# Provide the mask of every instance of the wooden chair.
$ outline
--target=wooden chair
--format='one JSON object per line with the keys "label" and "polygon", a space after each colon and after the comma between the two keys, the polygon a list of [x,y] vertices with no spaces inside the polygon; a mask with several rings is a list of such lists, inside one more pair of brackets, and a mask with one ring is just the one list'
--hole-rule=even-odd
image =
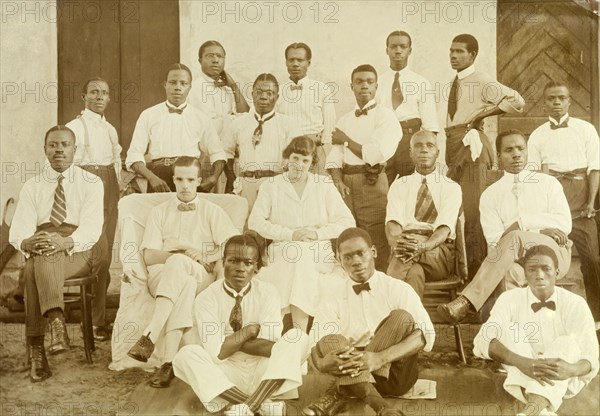
{"label": "wooden chair", "polygon": [[[438,316],[436,311],[438,304],[447,303],[455,299],[458,295],[458,289],[461,288],[468,274],[466,263],[466,248],[464,238],[464,216],[461,209],[461,213],[458,219],[456,228],[455,251],[456,264],[455,265],[455,273],[440,281],[434,281],[426,282],[423,301],[424,306],[432,318],[433,323],[445,323],[445,322],[434,318]],[[453,324],[456,347],[457,352],[461,361],[466,364],[466,359],[464,351],[460,327],[460,323]]]}
{"label": "wooden chair", "polygon": [[81,317],[84,347],[87,364],[93,364],[91,352],[95,351],[95,346],[92,323],[92,302],[93,296],[91,292],[91,285],[97,282],[97,269],[92,271],[89,275],[71,278],[65,281],[64,287],[72,287],[79,286],[80,290],[78,294],[77,292],[64,293],[65,313],[65,320],[70,312],[70,306],[74,304],[78,304],[81,311]]}

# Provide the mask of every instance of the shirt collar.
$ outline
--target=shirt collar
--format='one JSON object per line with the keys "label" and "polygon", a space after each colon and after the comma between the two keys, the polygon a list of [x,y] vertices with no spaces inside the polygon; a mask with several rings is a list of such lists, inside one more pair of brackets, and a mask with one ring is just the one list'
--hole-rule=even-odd
{"label": "shirt collar", "polygon": [[272,111],[261,116],[261,115],[257,113],[255,109],[253,107],[252,113],[253,111],[253,116],[254,118],[258,118],[260,120],[264,120],[268,118],[275,113],[275,107]]}
{"label": "shirt collar", "polygon": [[296,83],[290,79],[289,80],[290,83],[296,85],[306,85],[308,82],[308,77],[307,75],[302,78]]}
{"label": "shirt collar", "polygon": [[458,72],[457,73],[457,77],[461,80],[474,73],[475,71],[475,66],[473,65],[470,66]]}
{"label": "shirt collar", "polygon": [[437,163],[436,161],[436,167],[433,171],[426,175],[423,175],[415,170],[412,175],[420,182],[422,182],[422,179],[425,178],[428,184],[432,183],[439,182],[439,175]]}
{"label": "shirt collar", "polygon": [[223,287],[225,291],[235,298],[242,295],[243,294],[244,296],[248,294],[246,291],[247,289],[248,291],[250,284],[251,286],[251,282],[249,282],[238,292],[228,286],[226,282],[224,280],[223,285]]}
{"label": "shirt collar", "polygon": [[172,104],[168,102],[170,101],[166,100],[165,102],[167,107],[169,108],[176,109],[182,109],[186,107],[188,105],[187,100],[183,102],[183,103],[178,106],[175,106]]}
{"label": "shirt collar", "polygon": [[503,174],[503,178],[505,181],[509,181],[512,183],[518,183],[531,182],[532,178],[530,177],[536,173],[531,171],[526,168],[522,169],[518,174],[514,174],[504,171]]}
{"label": "shirt collar", "polygon": [[[541,300],[536,297],[533,293],[530,287],[528,287],[527,290],[527,295],[528,305],[530,305],[534,303],[541,302]],[[557,291],[555,286],[553,293],[552,294],[545,302],[552,301],[554,301],[556,305],[557,303]]]}
{"label": "shirt collar", "polygon": [[406,73],[411,71],[409,70],[408,65],[406,66],[400,70],[395,70],[390,67],[390,70],[392,74],[394,74],[398,72],[401,76],[402,75]]}
{"label": "shirt collar", "polygon": [[71,182],[74,175],[74,171],[75,167],[74,164],[71,164],[68,169],[62,172],[58,172],[52,168],[50,163],[47,158],[44,167],[44,171],[45,169],[44,176],[51,182],[56,182],[59,175],[63,176],[67,182]]}
{"label": "shirt collar", "polygon": [[89,119],[95,121],[103,121],[105,120],[105,116],[88,109],[89,108],[83,108],[85,109],[81,112],[81,116],[87,119]]}
{"label": "shirt collar", "polygon": [[187,204],[191,204],[193,203],[197,204],[199,202],[199,198],[197,194],[196,194],[195,198],[192,200],[188,202],[184,202],[179,199],[176,194],[174,200],[175,200],[177,204],[183,203]]}
{"label": "shirt collar", "polygon": [[346,271],[347,277],[347,284],[351,290],[353,286],[358,284],[369,283],[372,289],[377,283],[379,278],[377,270],[375,270],[373,274],[369,279],[364,282],[357,282],[355,281],[351,278],[350,277]]}
{"label": "shirt collar", "polygon": [[563,115],[557,123],[555,119],[549,116],[548,118],[550,123],[550,124],[557,125],[561,124],[569,118],[569,116],[568,112]]}
{"label": "shirt collar", "polygon": [[[367,108],[374,104],[375,104],[378,102],[374,99],[370,100],[363,108]],[[361,109],[357,103],[355,105],[355,110],[359,110]]]}

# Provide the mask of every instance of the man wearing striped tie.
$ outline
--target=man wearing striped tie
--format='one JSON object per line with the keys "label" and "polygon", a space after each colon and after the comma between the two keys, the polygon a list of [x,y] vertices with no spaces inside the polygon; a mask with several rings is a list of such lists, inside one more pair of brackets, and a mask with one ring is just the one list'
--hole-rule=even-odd
{"label": "man wearing striped tie", "polygon": [[[63,291],[64,281],[69,278],[88,274],[102,261],[105,245],[98,244],[103,224],[103,186],[100,178],[72,164],[75,151],[75,133],[65,126],[55,126],[46,133],[44,148],[49,164],[42,164],[42,172],[26,182],[21,191],[10,233],[10,243],[24,254],[27,259],[23,272],[26,285],[26,331],[31,382],[39,382],[51,376],[44,349],[44,340],[46,329],[46,317],[49,321],[51,338],[48,351],[51,355],[69,350],[69,341],[63,313],[64,308]],[[97,312],[105,309],[104,296],[98,296],[93,303],[93,317],[99,316]],[[95,292],[106,290],[97,285]]]}
{"label": "man wearing striped tie", "polygon": [[456,224],[462,200],[462,193],[459,185],[441,173],[437,168],[437,159],[439,152],[435,133],[425,131],[420,131],[411,137],[409,152],[416,169],[414,173],[407,177],[400,178],[392,184],[389,191],[386,218],[386,234],[393,256],[387,271],[388,275],[405,281],[413,287],[419,296],[423,297],[426,280],[442,280],[454,271],[454,244]]}
{"label": "man wearing striped tie", "polygon": [[505,290],[526,285],[523,269],[517,262],[532,245],[546,245],[555,251],[558,262],[558,278],[563,278],[569,269],[571,258],[571,242],[567,237],[571,230],[571,215],[568,203],[560,183],[552,176],[525,169],[528,159],[527,143],[523,134],[517,130],[508,130],[498,134],[496,141],[497,156],[505,174],[483,192],[480,201],[481,225],[488,244],[488,254],[472,280],[463,290],[460,296],[448,304],[438,305],[438,312],[448,323],[462,320],[471,308],[480,312],[484,321],[499,294]]}

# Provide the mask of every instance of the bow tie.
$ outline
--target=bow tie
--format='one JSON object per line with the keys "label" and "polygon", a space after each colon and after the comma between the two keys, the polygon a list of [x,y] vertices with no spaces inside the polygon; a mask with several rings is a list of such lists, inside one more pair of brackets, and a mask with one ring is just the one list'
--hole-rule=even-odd
{"label": "bow tie", "polygon": [[535,302],[531,304],[531,307],[534,312],[538,312],[541,308],[545,307],[551,310],[556,310],[556,305],[554,301],[544,301],[540,302]]}
{"label": "bow tie", "polygon": [[187,106],[187,105],[181,108],[177,108],[171,107],[167,105],[168,111],[170,113],[175,113],[181,115],[183,111]]}
{"label": "bow tie", "polygon": [[551,122],[550,121],[550,126],[551,130],[554,130],[562,128],[567,128],[568,126],[569,117],[566,120],[559,124],[555,124]]}
{"label": "bow tie", "polygon": [[365,283],[353,285],[352,287],[355,292],[357,295],[361,293],[364,290],[370,291],[371,290],[369,282],[365,282]]}
{"label": "bow tie", "polygon": [[196,204],[194,203],[180,203],[177,207],[178,210],[181,211],[192,211],[196,209]]}
{"label": "bow tie", "polygon": [[360,117],[362,115],[367,115],[369,110],[370,110],[376,107],[377,103],[373,104],[372,105],[362,109],[356,109],[355,111],[355,115],[356,117]]}
{"label": "bow tie", "polygon": [[227,84],[227,82],[222,78],[218,78],[218,79],[214,81],[214,86],[217,88],[221,88],[226,86]]}
{"label": "bow tie", "polygon": [[292,85],[290,85],[290,90],[292,91],[297,90],[301,90],[303,89],[303,85],[290,84]]}

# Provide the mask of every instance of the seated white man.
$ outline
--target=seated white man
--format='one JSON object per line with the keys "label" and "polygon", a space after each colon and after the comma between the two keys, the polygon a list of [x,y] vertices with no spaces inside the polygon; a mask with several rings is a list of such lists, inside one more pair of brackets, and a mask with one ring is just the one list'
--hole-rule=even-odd
{"label": "seated white man", "polygon": [[543,244],[553,248],[559,260],[559,278],[563,277],[568,271],[571,260],[571,243],[567,237],[571,230],[571,214],[563,189],[557,179],[545,174],[525,169],[528,160],[527,143],[523,134],[517,130],[508,130],[497,134],[496,145],[498,159],[505,172],[503,176],[483,192],[480,201],[480,218],[484,234],[488,244],[488,254],[472,280],[463,290],[460,296],[448,304],[439,305],[437,311],[447,322],[456,322],[464,319],[471,307],[484,315],[483,321],[498,294],[507,289],[525,285],[522,269],[517,262],[524,254],[527,248],[536,245]]}
{"label": "seated white man", "polygon": [[410,138],[409,154],[416,171],[410,175],[394,181],[389,190],[386,217],[386,233],[393,256],[387,271],[388,275],[405,281],[413,287],[419,296],[423,297],[426,280],[432,281],[445,279],[454,271],[455,259],[454,241],[456,224],[462,200],[461,187],[437,169],[437,159],[439,152],[435,133],[420,130]]}
{"label": "seated white man", "polygon": [[[332,287],[328,290],[329,300],[324,306],[318,322],[325,332],[329,327],[329,334],[320,339],[310,353],[316,370],[336,377],[336,388],[332,388],[323,396],[302,410],[305,415],[335,415],[343,410],[348,396],[359,397],[379,415],[403,415],[400,411],[392,408],[382,396],[399,396],[407,392],[418,380],[418,351],[430,351],[434,343],[435,333],[430,319],[415,291],[406,283],[375,270],[375,257],[377,253],[369,234],[360,228],[349,228],[342,232],[337,240],[337,255],[347,276],[337,279],[332,277]],[[331,334],[331,328],[337,328],[336,333]]]}
{"label": "seated white man", "polygon": [[302,384],[301,363],[308,355],[308,337],[301,329],[292,329],[281,337],[282,325],[278,290],[269,283],[253,279],[262,264],[263,244],[258,243],[256,234],[247,233],[229,238],[224,249],[224,267],[225,279],[214,282],[195,299],[194,312],[202,345],[187,345],[178,352],[173,363],[176,376],[189,384],[209,412],[216,412],[227,406],[236,416],[251,415],[286,415],[285,403],[281,401],[270,401],[271,397],[289,392]]}
{"label": "seated white man", "polygon": [[527,404],[525,409],[529,415],[555,415],[564,398],[569,398],[579,393],[598,373],[599,363],[599,351],[592,314],[585,300],[581,297],[555,285],[555,281],[559,273],[558,268],[559,261],[553,248],[543,245],[537,245],[528,249],[522,260],[528,287],[509,290],[500,296],[492,309],[490,318],[481,328],[474,341],[474,352],[477,357],[498,360],[508,372],[504,387],[506,391],[520,401]]}
{"label": "seated white man", "polygon": [[128,352],[129,357],[145,363],[153,352],[158,338],[164,334],[165,340],[164,364],[157,370],[151,382],[152,387],[168,387],[173,377],[172,360],[178,350],[185,329],[193,327],[192,311],[195,296],[215,280],[214,268],[215,262],[221,259],[221,245],[237,232],[228,215],[218,206],[197,196],[197,188],[200,182],[200,165],[197,158],[182,155],[173,165],[173,179],[177,192],[171,199],[153,208],[148,218],[141,247],[148,272],[148,289],[156,299],[154,312],[151,320],[138,341]]}

